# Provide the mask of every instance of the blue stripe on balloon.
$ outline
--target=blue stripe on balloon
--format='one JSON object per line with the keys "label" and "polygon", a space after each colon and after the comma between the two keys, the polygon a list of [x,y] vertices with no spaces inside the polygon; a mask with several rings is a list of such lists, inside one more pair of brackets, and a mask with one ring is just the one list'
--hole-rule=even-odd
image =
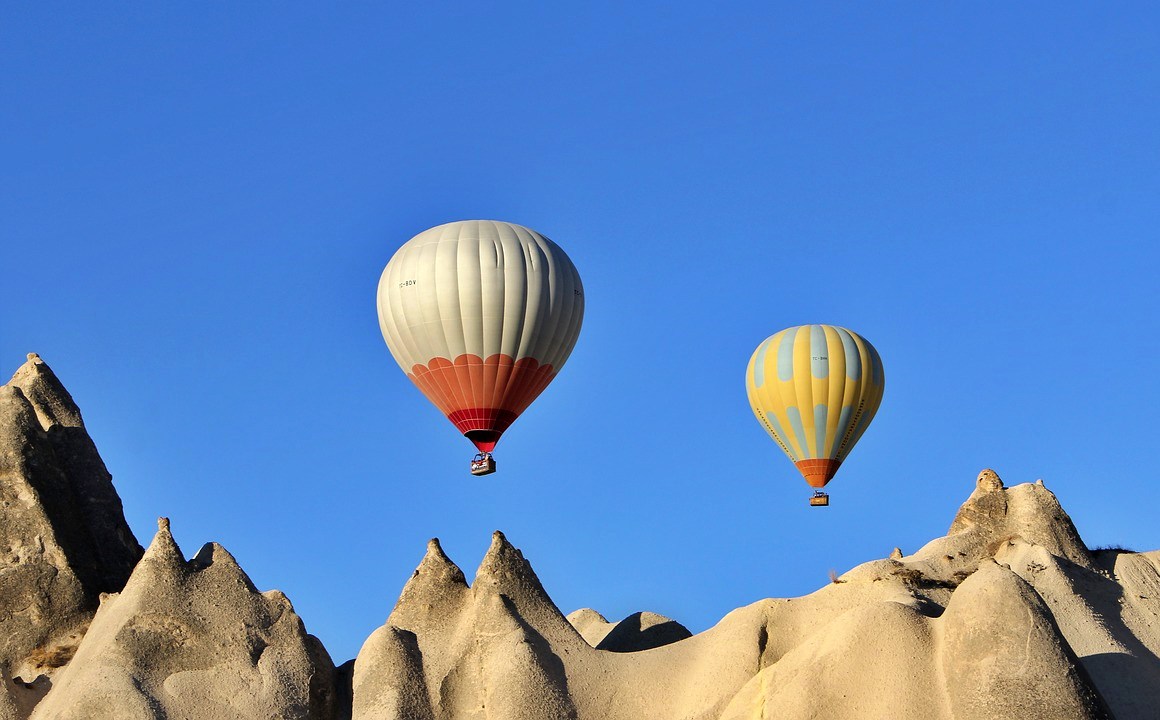
{"label": "blue stripe on balloon", "polygon": [[829,350],[824,328],[819,325],[810,325],[810,344],[811,372],[813,377],[821,379],[828,377],[829,371]]}
{"label": "blue stripe on balloon", "polygon": [[856,381],[861,379],[862,373],[862,367],[860,355],[857,344],[849,331],[844,328],[836,328],[843,345],[843,349],[846,361],[846,374],[847,378]]}
{"label": "blue stripe on balloon", "polygon": [[859,437],[862,430],[866,423],[866,415],[864,412],[854,424],[849,433],[850,440],[847,444],[845,450],[845,454],[848,454]]}
{"label": "blue stripe on balloon", "polygon": [[817,404],[814,409],[814,414],[816,441],[816,455],[819,457],[827,457],[826,436],[826,422],[828,411],[826,404]]}
{"label": "blue stripe on balloon", "polygon": [[[840,413],[835,442],[840,444],[841,440],[845,438],[850,428],[851,419],[854,411],[854,405],[847,405],[842,407]],[[836,446],[832,451],[831,455],[836,459],[844,459],[846,449]]]}
{"label": "blue stripe on balloon", "polygon": [[761,343],[757,350],[755,362],[754,377],[754,381],[755,387],[759,388],[763,386],[765,382],[765,369],[766,355],[774,338],[770,337]]}
{"label": "blue stripe on balloon", "polygon": [[793,356],[794,342],[799,328],[791,328],[784,331],[778,347],[777,367],[779,380],[783,382],[792,380],[793,376]]}
{"label": "blue stripe on balloon", "polygon": [[863,342],[867,343],[867,351],[870,355],[870,382],[876,385],[882,385],[882,358],[878,357],[878,351],[873,349],[873,345],[863,339]]}
{"label": "blue stripe on balloon", "polygon": [[809,456],[809,449],[800,411],[797,407],[790,407],[785,410],[788,416],[798,444],[805,455]]}
{"label": "blue stripe on balloon", "polygon": [[766,412],[762,411],[762,416],[773,430],[776,436],[792,461],[797,463],[798,459],[793,450],[793,446],[787,434],[774,413]]}

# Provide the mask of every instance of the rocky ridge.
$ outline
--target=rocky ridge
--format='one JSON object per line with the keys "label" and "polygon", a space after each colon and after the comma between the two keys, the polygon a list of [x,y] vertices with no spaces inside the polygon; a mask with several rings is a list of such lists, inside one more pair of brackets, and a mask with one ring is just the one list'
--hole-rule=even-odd
{"label": "rocky ridge", "polygon": [[600,720],[791,718],[1152,718],[1160,704],[1160,552],[1089,551],[1055,496],[1039,482],[1007,488],[996,473],[985,469],[945,535],[908,556],[900,552],[859,565],[807,597],[762,600],[734,611],[709,630],[693,635],[674,621],[646,611],[612,624],[591,608],[563,616],[520,551],[497,531],[471,582],[433,539],[383,626],[373,632],[353,662],[337,669],[279,591],[259,592],[226,549],[211,542],[186,561],[163,519],[145,555],[125,524],[115,491],[71,399],[42,360],[33,355],[0,392],[0,656],[0,720],[87,718],[341,718],[396,720],[554,720],[565,718]]}
{"label": "rocky ridge", "polygon": [[286,596],[275,590],[260,594],[230,554],[217,543],[206,544],[192,560],[185,561],[170,532],[168,520],[162,518],[156,535],[121,593],[106,595],[74,658],[55,678],[52,690],[34,710],[32,719],[86,720],[93,718],[328,718],[334,716],[335,681],[333,664],[317,639],[307,633]]}

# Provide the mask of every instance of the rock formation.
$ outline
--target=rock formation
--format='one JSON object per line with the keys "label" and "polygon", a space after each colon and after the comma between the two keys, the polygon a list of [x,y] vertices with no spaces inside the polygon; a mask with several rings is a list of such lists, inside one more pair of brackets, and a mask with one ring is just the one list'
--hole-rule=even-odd
{"label": "rock formation", "polygon": [[682,624],[661,615],[647,611],[634,613],[617,623],[610,623],[599,613],[588,607],[568,614],[567,619],[588,643],[596,649],[617,652],[634,652],[650,649],[682,640],[692,635]]}
{"label": "rock formation", "polygon": [[164,521],[145,556],[125,521],[119,497],[67,391],[40,358],[32,354],[9,383],[0,388],[0,628],[0,720],[134,718],[331,718],[336,717],[334,668],[322,645],[306,632],[286,597],[276,591],[260,594],[231,556],[217,544],[206,545],[192,561],[184,561]]}
{"label": "rock formation", "polygon": [[51,691],[32,713],[32,720],[192,718],[330,718],[334,716],[334,668],[327,653],[313,636],[308,635],[286,596],[276,590],[260,594],[230,554],[217,543],[206,544],[192,560],[185,561],[170,532],[168,520],[162,519],[155,537],[121,594],[106,595],[73,660],[58,674]]}
{"label": "rock formation", "polygon": [[353,669],[354,718],[437,718],[479,715],[516,718],[576,718],[577,713],[561,656],[589,647],[553,604],[522,554],[507,542],[502,533],[497,532],[470,588],[460,570],[448,559],[435,539],[429,543],[426,555],[405,588],[386,625],[366,640]]}
{"label": "rock formation", "polygon": [[116,493],[71,400],[44,363],[34,356],[0,392],[0,682],[0,720],[267,718],[386,720],[742,720],[762,718],[916,718],[936,720],[1155,718],[1160,704],[1160,552],[1090,551],[1053,494],[1039,482],[1006,488],[996,472],[984,470],[947,533],[908,556],[896,547],[889,557],[863,563],[804,598],[762,600],[729,613],[715,627],[694,636],[673,620],[642,611],[613,624],[588,607],[564,617],[521,552],[497,532],[471,583],[433,539],[384,625],[371,634],[355,660],[337,669],[279,591],[259,593],[231,555],[212,542],[187,562],[163,521],[145,556],[124,523]]}
{"label": "rock formation", "polygon": [[71,657],[97,607],[100,594],[121,589],[142,552],[127,524],[110,476],[85,429],[78,407],[47,365],[34,353],[7,384],[0,387],[0,682],[0,719],[24,717],[50,685],[49,677]]}
{"label": "rock formation", "polygon": [[[498,532],[471,585],[434,540],[388,619],[362,648],[354,665],[353,718],[369,720],[488,718],[622,720],[869,717],[950,719],[1034,717],[1137,720],[1154,717],[1160,692],[1160,601],[1160,553],[1090,553],[1054,495],[1040,483],[1005,488],[996,473],[986,469],[952,523],[950,533],[908,556],[896,549],[888,558],[859,565],[808,597],[764,600],[734,611],[704,633],[639,644],[650,627],[680,627],[662,617],[642,612],[615,625],[587,607],[564,618],[551,602],[523,555]],[[609,647],[616,630],[625,645]]]}

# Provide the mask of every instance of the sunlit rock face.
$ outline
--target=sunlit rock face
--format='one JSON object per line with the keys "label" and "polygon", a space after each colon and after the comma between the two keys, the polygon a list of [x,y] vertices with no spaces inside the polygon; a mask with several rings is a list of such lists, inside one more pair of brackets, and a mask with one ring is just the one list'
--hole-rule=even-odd
{"label": "sunlit rock face", "polygon": [[231,555],[217,543],[206,544],[192,560],[185,561],[170,532],[168,521],[162,518],[156,536],[121,593],[106,596],[72,662],[58,674],[51,691],[32,713],[33,720],[108,718],[332,718],[335,714],[334,668],[326,652],[314,637],[308,635],[286,596],[278,591],[259,592]]}
{"label": "sunlit rock face", "polygon": [[51,676],[72,657],[98,605],[100,593],[121,590],[142,552],[126,522],[109,474],[85,428],[80,411],[46,363],[33,353],[8,383],[0,387],[0,681],[0,717],[25,717],[51,685]]}
{"label": "sunlit rock face", "polygon": [[[1103,566],[1112,562],[1088,551],[1057,499],[1040,482],[1007,488],[994,471],[985,470],[951,525],[951,532],[909,556],[896,548],[889,557],[859,565],[808,597],[764,600],[734,611],[709,630],[692,636],[666,617],[641,612],[614,624],[589,607],[562,617],[522,554],[498,532],[471,585],[434,540],[385,624],[366,642],[354,665],[353,715],[354,719],[589,718],[595,720],[891,717],[956,720],[1041,717],[1085,719],[1153,717],[1160,685],[1160,634],[1145,613],[1160,611],[1160,572],[1150,553],[1115,559],[1135,595],[1129,616],[1118,617],[1107,602],[1088,603],[1087,591],[1105,598],[1125,590]],[[1111,647],[1120,648],[1113,663],[1106,658]],[[666,629],[650,642],[649,628]]]}
{"label": "sunlit rock face", "polygon": [[355,660],[338,670],[280,592],[259,592],[229,552],[212,542],[187,561],[163,519],[145,556],[124,523],[115,491],[67,393],[39,358],[33,357],[0,392],[0,581],[0,720],[290,718],[408,720],[738,720],[762,718],[907,718],[939,720],[1018,718],[1153,720],[1160,700],[1160,552],[1089,551],[1055,496],[1040,482],[1007,487],[994,470],[983,470],[946,534],[909,555],[900,549],[851,569],[812,594],[798,598],[761,600],[727,614],[715,627],[694,635],[670,618],[643,611],[612,623],[590,607],[563,616],[521,551],[497,531],[471,582],[434,539],[381,627],[372,632]]}
{"label": "sunlit rock face", "polygon": [[461,717],[576,718],[577,712],[561,655],[588,646],[553,604],[527,561],[498,531],[469,588],[461,571],[446,557],[437,541],[430,542],[424,558],[405,588],[386,625],[374,633],[361,650],[355,664],[353,692],[354,718],[406,717],[429,718]]}
{"label": "sunlit rock face", "polygon": [[1093,560],[1072,522],[1054,495],[1039,481],[1007,489],[995,471],[986,468],[978,477],[975,489],[956,514],[948,533],[959,544],[983,544],[990,553],[977,551],[970,553],[978,558],[992,553],[999,543],[1017,537],[1042,546],[1055,555],[1087,568],[1093,567]]}

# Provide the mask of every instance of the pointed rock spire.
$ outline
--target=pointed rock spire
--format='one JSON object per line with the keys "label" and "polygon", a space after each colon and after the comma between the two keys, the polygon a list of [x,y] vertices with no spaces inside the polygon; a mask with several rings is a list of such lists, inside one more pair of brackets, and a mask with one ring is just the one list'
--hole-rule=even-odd
{"label": "pointed rock spire", "polygon": [[20,367],[12,377],[10,384],[21,389],[35,409],[42,428],[47,431],[56,426],[83,428],[84,426],[80,411],[70,394],[45,362],[35,353],[28,353],[27,362]]}
{"label": "pointed rock spire", "polygon": [[997,473],[993,470],[988,468],[981,471],[978,476],[976,486],[978,491],[983,492],[993,492],[1004,489],[1003,482]]}
{"label": "pointed rock spire", "polygon": [[480,611],[497,607],[491,601],[494,596],[501,596],[507,611],[518,617],[520,621],[556,643],[583,645],[587,644],[559,610],[543,587],[531,565],[507,539],[503,533],[497,530],[493,534],[491,544],[478,569],[471,590]]}
{"label": "pointed rock spire", "polygon": [[443,550],[437,537],[428,541],[425,555],[405,586],[388,619],[389,624],[402,628],[425,627],[431,619],[455,618],[464,608],[470,592],[462,570],[451,561]]}
{"label": "pointed rock spire", "polygon": [[995,470],[985,469],[979,474],[975,489],[956,514],[949,531],[950,536],[959,535],[961,539],[972,538],[971,544],[977,548],[965,550],[967,555],[984,554],[993,555],[998,542],[1013,536],[1019,536],[1032,543],[1042,545],[1054,554],[1062,556],[1085,567],[1093,567],[1093,561],[1071,520],[1054,495],[1041,482],[1020,484],[1007,489]]}
{"label": "pointed rock spire", "polygon": [[974,527],[990,528],[1002,523],[1007,513],[1007,497],[1002,480],[994,470],[985,469],[978,474],[975,489],[958,511],[949,530],[952,534]]}
{"label": "pointed rock spire", "polygon": [[501,531],[497,530],[493,533],[491,544],[477,571],[473,585],[476,592],[493,589],[513,597],[531,595],[547,599],[547,595],[533,569],[521,552],[510,543]]}
{"label": "pointed rock spire", "polygon": [[157,562],[161,562],[175,566],[184,563],[184,559],[171,532],[170,520],[165,517],[158,517],[158,530],[142,558]]}
{"label": "pointed rock spire", "polygon": [[173,587],[186,572],[186,563],[183,555],[171,533],[169,519],[164,517],[159,517],[157,531],[141,560],[127,584],[124,593],[129,594],[136,592],[147,595],[162,585]]}
{"label": "pointed rock spire", "polygon": [[413,576],[424,576],[430,580],[441,584],[460,585],[467,587],[466,579],[461,569],[451,561],[442,548],[438,538],[432,538],[428,541],[425,555]]}
{"label": "pointed rock spire", "polygon": [[[112,484],[112,479],[85,427],[79,410],[71,396],[45,362],[31,352],[28,361],[20,367],[7,385],[6,402],[0,404],[0,449],[18,459],[17,473],[36,489],[36,495],[82,582],[95,588],[94,594],[120,590],[142,552],[124,517],[121,501]],[[27,410],[35,415],[37,428],[26,423]]]}
{"label": "pointed rock spire", "polygon": [[[0,667],[29,669],[49,675],[60,666],[40,663],[48,648],[73,647],[97,609],[102,593],[121,591],[142,551],[128,527],[110,477],[80,419],[80,413],[69,394],[39,357],[32,353],[10,382],[0,387],[0,545],[5,551],[3,579],[0,583]],[[0,696],[15,691],[1,685]]]}
{"label": "pointed rock spire", "polygon": [[197,554],[189,563],[190,567],[203,576],[202,583],[211,581],[225,588],[242,585],[252,593],[259,592],[233,555],[219,543],[210,542],[204,544]]}
{"label": "pointed rock spire", "polygon": [[72,661],[65,667],[36,711],[37,718],[124,717],[258,717],[330,718],[334,716],[334,666],[316,639],[306,633],[303,623],[280,592],[258,593],[229,552],[215,543],[205,545],[194,560],[184,561],[166,518],[159,518],[157,534],[120,595],[107,597]]}

